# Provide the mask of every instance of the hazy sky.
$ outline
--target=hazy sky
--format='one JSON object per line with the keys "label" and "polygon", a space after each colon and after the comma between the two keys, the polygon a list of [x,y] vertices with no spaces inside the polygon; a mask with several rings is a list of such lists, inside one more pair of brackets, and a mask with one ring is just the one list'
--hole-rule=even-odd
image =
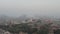
{"label": "hazy sky", "polygon": [[18,16],[23,14],[32,15],[37,14],[41,15],[45,15],[48,16],[46,15],[55,16],[59,17],[60,15],[60,0],[0,0],[0,15],[4,15],[2,14],[12,16]]}

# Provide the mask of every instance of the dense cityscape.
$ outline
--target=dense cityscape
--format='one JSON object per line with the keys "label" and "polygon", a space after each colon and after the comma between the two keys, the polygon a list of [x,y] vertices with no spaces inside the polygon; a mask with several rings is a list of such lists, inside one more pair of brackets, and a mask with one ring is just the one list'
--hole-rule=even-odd
{"label": "dense cityscape", "polygon": [[0,34],[60,34],[60,0],[0,0]]}
{"label": "dense cityscape", "polygon": [[52,17],[52,19],[48,17],[47,18],[45,17],[46,18],[42,17],[38,17],[40,18],[34,17],[28,17],[24,15],[22,16],[21,16],[18,18],[14,18],[5,16],[1,16],[0,19],[0,34],[60,34],[60,20],[58,19],[53,19]]}

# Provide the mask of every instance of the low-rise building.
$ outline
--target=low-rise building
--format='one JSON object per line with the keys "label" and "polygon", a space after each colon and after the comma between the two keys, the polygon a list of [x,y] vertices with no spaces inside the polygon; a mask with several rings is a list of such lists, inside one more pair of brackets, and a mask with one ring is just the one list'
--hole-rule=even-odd
{"label": "low-rise building", "polygon": [[12,34],[8,31],[5,31],[4,34]]}

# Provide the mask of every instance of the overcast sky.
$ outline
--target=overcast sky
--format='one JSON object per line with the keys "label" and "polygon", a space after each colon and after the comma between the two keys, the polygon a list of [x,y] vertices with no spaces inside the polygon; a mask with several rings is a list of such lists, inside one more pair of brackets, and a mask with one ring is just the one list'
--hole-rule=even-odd
{"label": "overcast sky", "polygon": [[5,15],[14,16],[18,16],[23,14],[32,15],[36,14],[40,15],[44,15],[49,16],[47,15],[59,17],[60,15],[60,0],[0,0],[0,15]]}

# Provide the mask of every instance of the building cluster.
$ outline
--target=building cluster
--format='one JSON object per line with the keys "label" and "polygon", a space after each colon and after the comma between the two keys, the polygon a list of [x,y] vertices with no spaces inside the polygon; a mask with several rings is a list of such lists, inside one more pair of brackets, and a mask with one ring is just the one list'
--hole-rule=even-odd
{"label": "building cluster", "polygon": [[[22,23],[25,23],[32,27],[32,28],[37,28],[38,30],[43,27],[44,24],[52,24],[49,26],[49,34],[54,34],[54,30],[60,29],[60,25],[58,25],[58,24],[54,23],[54,21],[48,19],[45,19],[45,20],[40,20],[40,19],[26,19],[26,20],[22,21]],[[0,34],[13,34],[8,31],[5,31],[6,30],[0,29]],[[10,23],[8,23],[10,25],[16,24],[17,22],[15,21],[14,22],[12,21]],[[19,34],[28,34],[26,32],[23,32],[21,31],[19,32]],[[37,34],[35,32],[33,34]],[[14,23],[12,24],[12,23]],[[19,24],[19,23],[18,24]],[[21,23],[20,23],[21,24]]]}

